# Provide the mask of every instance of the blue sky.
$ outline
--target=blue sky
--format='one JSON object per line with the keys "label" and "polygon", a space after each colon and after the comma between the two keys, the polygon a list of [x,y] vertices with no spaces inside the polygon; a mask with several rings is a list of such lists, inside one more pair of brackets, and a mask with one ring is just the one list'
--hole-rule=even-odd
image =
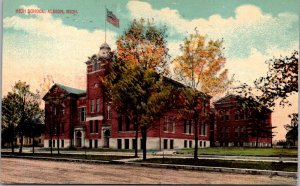
{"label": "blue sky", "polygon": [[[56,82],[84,89],[86,85],[85,73],[86,67],[84,63],[88,57],[98,52],[100,45],[104,42],[105,6],[115,14],[120,20],[120,29],[107,23],[107,43],[115,50],[115,39],[123,32],[133,19],[138,18],[154,19],[155,23],[168,25],[168,44],[170,54],[173,58],[180,54],[179,46],[183,38],[194,31],[195,27],[210,39],[224,39],[224,53],[227,60],[225,67],[229,69],[229,73],[242,82],[252,84],[255,79],[266,74],[267,70],[266,60],[274,57],[290,55],[293,50],[299,50],[299,40],[298,13],[299,1],[295,0],[179,0],[159,0],[137,1],[113,0],[5,0],[3,4],[3,87],[3,95],[10,90],[13,84],[20,79],[29,83],[37,90],[44,77],[48,75],[52,76]],[[20,14],[15,11],[20,8],[27,9],[50,9],[77,10],[78,14],[74,15],[68,14]],[[275,115],[273,121],[283,125],[289,113],[296,111],[298,107],[295,105],[287,110],[277,110],[286,118],[280,118],[279,114]]]}

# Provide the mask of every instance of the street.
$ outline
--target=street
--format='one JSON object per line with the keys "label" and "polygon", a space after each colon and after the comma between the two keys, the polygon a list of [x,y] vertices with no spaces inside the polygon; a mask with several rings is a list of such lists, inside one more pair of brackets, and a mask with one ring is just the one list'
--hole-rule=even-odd
{"label": "street", "polygon": [[296,179],[276,176],[249,175],[226,173],[210,172],[162,169],[155,168],[137,167],[122,165],[107,165],[109,164],[97,165],[80,163],[60,162],[50,161],[34,160],[7,158],[1,158],[1,183],[8,184],[91,184],[173,184],[243,184],[287,184],[296,185]]}

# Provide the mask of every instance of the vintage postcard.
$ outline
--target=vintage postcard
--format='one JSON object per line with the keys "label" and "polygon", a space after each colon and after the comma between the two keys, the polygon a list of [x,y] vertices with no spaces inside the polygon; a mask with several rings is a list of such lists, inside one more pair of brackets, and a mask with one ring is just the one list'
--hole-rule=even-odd
{"label": "vintage postcard", "polygon": [[176,0],[170,1],[138,0],[3,0],[3,9],[1,140],[1,184],[172,184],[293,185],[297,184],[298,160],[298,113],[299,1],[263,0]]}

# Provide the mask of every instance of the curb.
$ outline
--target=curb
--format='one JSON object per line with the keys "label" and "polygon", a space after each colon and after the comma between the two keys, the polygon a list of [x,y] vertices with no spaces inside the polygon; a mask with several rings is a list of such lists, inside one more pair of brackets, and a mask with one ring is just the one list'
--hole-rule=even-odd
{"label": "curb", "polygon": [[1,155],[1,157],[12,158],[18,158],[42,160],[51,161],[77,162],[81,163],[100,164],[119,164],[144,167],[160,168],[175,169],[191,170],[200,171],[223,172],[230,173],[236,173],[245,174],[260,175],[277,176],[290,177],[297,178],[297,172],[274,171],[270,170],[247,169],[236,168],[220,167],[198,166],[187,165],[169,164],[147,163],[134,162],[130,161],[114,160],[109,161],[101,160],[92,160],[82,159],[64,158],[42,157],[23,156],[5,155]]}
{"label": "curb", "polygon": [[23,156],[5,155],[1,155],[1,157],[10,158],[18,158],[23,159],[21,158],[27,159],[38,160],[55,161],[73,162],[85,163],[98,164],[125,164],[122,162],[117,161],[113,160],[111,161],[99,160],[95,160],[81,159],[67,158],[63,158],[45,157],[39,157],[27,156]]}
{"label": "curb", "polygon": [[146,167],[161,168],[180,169],[189,170],[206,171],[217,172],[238,173],[243,174],[264,175],[273,176],[277,176],[290,177],[297,178],[297,172],[274,171],[270,170],[247,169],[236,168],[220,167],[198,166],[185,165],[171,164],[167,164],[147,163],[143,163],[129,162],[125,162],[126,165],[142,166]]}

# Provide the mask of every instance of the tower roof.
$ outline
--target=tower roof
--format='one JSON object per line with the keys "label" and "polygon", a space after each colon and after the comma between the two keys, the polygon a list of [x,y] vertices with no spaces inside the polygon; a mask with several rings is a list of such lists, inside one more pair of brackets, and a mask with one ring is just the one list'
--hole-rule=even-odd
{"label": "tower roof", "polygon": [[102,49],[106,49],[111,50],[110,46],[105,42],[106,43],[103,43],[100,47],[100,51]]}

